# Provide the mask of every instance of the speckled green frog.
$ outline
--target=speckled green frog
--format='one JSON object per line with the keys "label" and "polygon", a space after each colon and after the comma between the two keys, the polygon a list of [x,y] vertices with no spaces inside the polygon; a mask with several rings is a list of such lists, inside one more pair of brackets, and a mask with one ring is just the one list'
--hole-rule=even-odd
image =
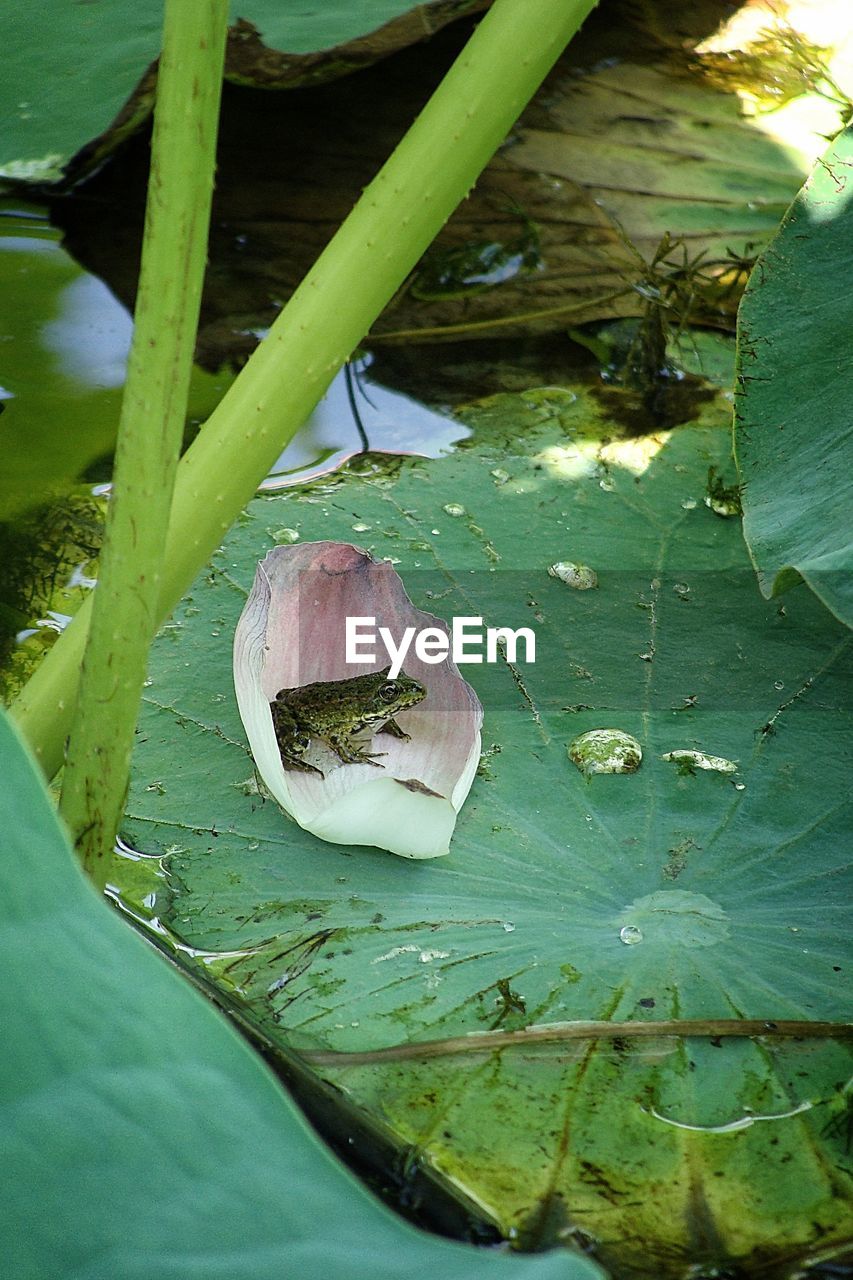
{"label": "speckled green frog", "polygon": [[302,758],[312,742],[318,740],[328,746],[343,763],[369,763],[381,768],[374,757],[385,753],[369,753],[357,739],[368,733],[386,732],[406,741],[411,737],[396,724],[393,716],[423,700],[427,693],[422,684],[402,672],[396,679],[389,679],[390,666],[382,671],[337,681],[318,682],[292,689],[281,690],[271,704],[274,728],[284,767],[324,775],[322,770]]}

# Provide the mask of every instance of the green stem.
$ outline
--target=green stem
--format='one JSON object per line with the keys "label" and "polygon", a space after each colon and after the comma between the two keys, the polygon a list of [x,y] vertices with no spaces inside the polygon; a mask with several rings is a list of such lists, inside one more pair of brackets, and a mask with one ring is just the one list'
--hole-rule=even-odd
{"label": "green stem", "polygon": [[[160,601],[160,619],[167,617],[280,454],[451,213],[468,191],[596,0],[496,0],[425,108],[303,281],[181,462],[175,493]],[[89,613],[84,605],[13,706],[13,714],[49,776],[61,765],[61,747]]]}
{"label": "green stem", "polygon": [[133,737],[150,644],[159,622],[164,552],[185,416],[206,257],[227,17],[227,0],[166,0],[162,52],[159,68],[146,219],[133,340],[118,435],[106,534],[62,785],[60,811],[94,881],[103,887],[126,794]]}

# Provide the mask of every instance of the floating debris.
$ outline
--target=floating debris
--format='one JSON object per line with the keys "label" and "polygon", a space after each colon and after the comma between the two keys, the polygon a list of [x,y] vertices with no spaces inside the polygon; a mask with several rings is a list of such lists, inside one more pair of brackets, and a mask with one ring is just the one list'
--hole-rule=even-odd
{"label": "floating debris", "polygon": [[691,772],[696,769],[708,770],[726,774],[737,773],[738,763],[722,757],[710,755],[696,750],[682,749],[665,753],[661,756],[662,760],[675,763],[680,766],[680,771]]}
{"label": "floating debris", "polygon": [[716,467],[709,467],[706,497],[704,499],[705,505],[717,515],[726,518],[742,516],[742,507],[740,491],[740,486],[736,484],[727,485],[716,473]]}
{"label": "floating debris", "polygon": [[705,505],[712,511],[719,516],[726,518],[736,517],[741,515],[742,511],[739,499],[721,499],[707,494],[704,499]]}

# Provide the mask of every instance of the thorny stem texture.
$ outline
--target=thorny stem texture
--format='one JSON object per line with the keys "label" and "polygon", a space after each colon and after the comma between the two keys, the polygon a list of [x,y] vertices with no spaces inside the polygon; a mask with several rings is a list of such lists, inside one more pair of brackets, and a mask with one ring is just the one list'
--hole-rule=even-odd
{"label": "thorny stem texture", "polygon": [[[452,212],[467,193],[596,0],[496,0],[422,112],[303,281],[180,463],[162,575],[158,619],[165,620],[279,455]],[[13,714],[49,777],[59,768],[89,612],[85,604],[14,704]]]}
{"label": "thorny stem texture", "polygon": [[[105,540],[71,729],[60,801],[61,814],[94,882],[103,888],[126,795],[133,738],[150,645],[160,620],[167,531],[184,425],[206,257],[227,18],[227,0],[166,0],[162,52],[158,76],[146,219],[134,333],[120,420]],[[74,678],[65,672],[62,714],[53,704],[59,739],[52,733],[49,760],[55,766],[72,703]],[[75,642],[78,650],[86,625],[82,624]]]}

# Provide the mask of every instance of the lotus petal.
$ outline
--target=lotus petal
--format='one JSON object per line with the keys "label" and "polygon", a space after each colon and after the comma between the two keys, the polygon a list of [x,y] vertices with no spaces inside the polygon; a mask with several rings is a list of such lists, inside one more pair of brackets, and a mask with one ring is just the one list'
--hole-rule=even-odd
{"label": "lotus petal", "polygon": [[375,647],[376,661],[368,664],[346,663],[346,617],[375,618],[376,628],[387,627],[398,645],[406,627],[437,628],[449,636],[446,622],[413,606],[392,566],[347,543],[318,542],[274,547],[258,565],[255,582],[237,626],[234,643],[234,681],[238,705],[258,772],[275,800],[303,828],[332,843],[373,845],[410,859],[446,855],[458,813],[470,789],[479,760],[482,710],[478,699],[449,657],[438,664],[423,663],[411,646],[403,670],[427,689],[426,699],[395,717],[411,738],[407,742],[384,732],[369,739],[368,750],[383,753],[378,764],[342,764],[330,750],[322,756],[323,775],[283,768],[269,704],[281,690],[368,674],[384,669],[389,663],[381,640]]}

